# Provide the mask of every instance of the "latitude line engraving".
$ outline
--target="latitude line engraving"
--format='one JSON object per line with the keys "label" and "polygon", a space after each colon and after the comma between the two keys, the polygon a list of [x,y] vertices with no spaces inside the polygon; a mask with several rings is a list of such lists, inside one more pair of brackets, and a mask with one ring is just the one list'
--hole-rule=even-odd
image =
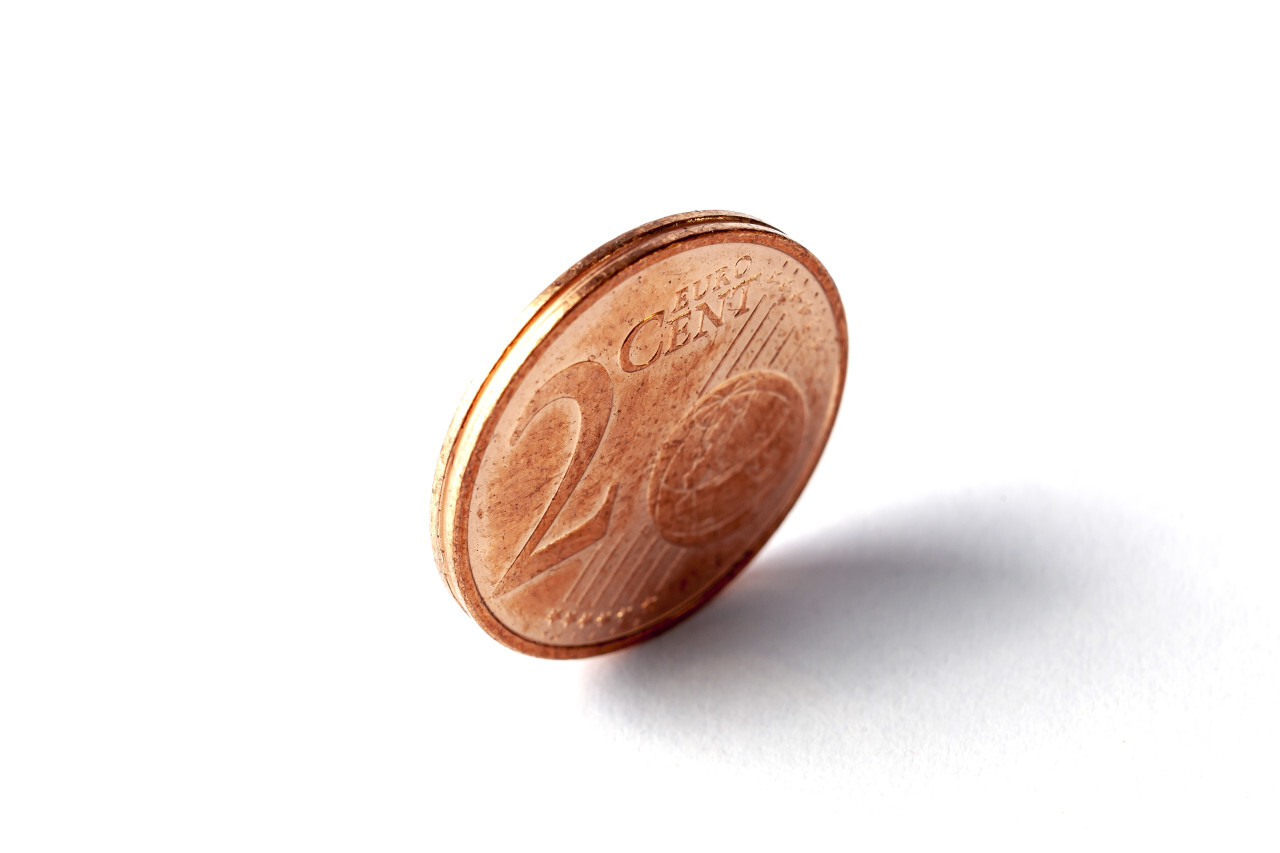
{"label": "latitude line engraving", "polygon": [[613,555],[620,549],[627,540],[626,536],[619,536],[614,542],[607,555],[596,564],[592,578],[582,590],[576,601],[579,606],[585,606],[586,600],[592,589],[603,575],[608,564],[612,559]]}
{"label": "latitude line engraving", "polygon": [[[592,596],[591,602],[587,606],[594,609],[598,606],[603,594],[613,583],[621,572],[617,569],[611,572],[605,567],[602,571],[600,576],[605,578],[604,584],[598,588]],[[642,540],[646,538],[646,531],[642,530],[632,541],[624,554],[618,561],[617,566],[625,566],[632,553]]]}
{"label": "latitude line engraving", "polygon": [[572,599],[578,587],[587,576],[593,572],[595,568],[602,559],[604,554],[616,548],[621,536],[611,542],[602,539],[597,545],[596,550],[584,565],[565,595],[565,600],[568,601]]}
{"label": "latitude line engraving", "polygon": [[[632,574],[632,581],[638,581],[635,588],[636,592],[645,588],[654,568],[662,564],[664,556],[669,558],[671,552],[677,547],[657,537],[655,541],[660,543],[662,547],[652,554],[652,558],[646,566]],[[632,592],[632,583],[630,580],[620,593],[620,597],[625,600],[628,594]]]}
{"label": "latitude line engraving", "polygon": [[763,354],[767,347],[770,340],[786,319],[787,315],[784,312],[765,338],[756,354],[746,368],[751,369]]}
{"label": "latitude line engraving", "polygon": [[732,375],[743,358],[749,350],[756,337],[767,322],[769,316],[778,303],[774,302],[769,308],[763,316],[752,335],[729,370],[729,374]]}
{"label": "latitude line engraving", "polygon": [[786,347],[795,330],[794,325],[786,334],[782,340],[770,361],[767,367],[771,368]]}
{"label": "latitude line engraving", "polygon": [[[635,556],[634,561],[628,560],[632,567],[629,572],[627,564],[622,564],[606,589],[616,586],[618,580],[622,579],[622,585],[617,589],[613,599],[621,599],[626,598],[624,594],[634,578],[637,569],[648,557],[660,540],[660,536],[652,536],[641,551]],[[602,590],[602,601],[608,601],[612,599],[604,594],[604,590]]]}
{"label": "latitude line engraving", "polygon": [[764,302],[768,300],[768,296],[766,295],[760,298],[735,336],[729,343],[723,355],[709,376],[705,384],[699,392],[700,395],[705,393],[712,384],[721,367],[738,341],[749,327],[756,312]]}
{"label": "latitude line engraving", "polygon": [[780,366],[780,370],[785,371],[787,367],[796,357],[802,349],[802,346],[796,345],[798,346],[793,347],[791,352],[788,356],[784,363]]}
{"label": "latitude line engraving", "polygon": [[662,589],[668,582],[676,567],[680,565],[680,560],[671,560],[659,575],[659,579],[655,585],[655,589]]}

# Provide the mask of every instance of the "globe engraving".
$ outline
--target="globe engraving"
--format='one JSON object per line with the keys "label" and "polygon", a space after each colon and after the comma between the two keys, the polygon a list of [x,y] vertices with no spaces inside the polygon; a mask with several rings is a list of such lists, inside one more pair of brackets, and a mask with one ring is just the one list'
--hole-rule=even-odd
{"label": "globe engraving", "polygon": [[657,455],[650,480],[648,498],[650,513],[662,537],[674,543],[689,546],[703,545],[735,531],[762,509],[767,510],[773,502],[767,499],[773,489],[787,479],[804,433],[805,409],[802,393],[786,375],[771,371],[757,371],[732,377],[698,400],[669,433]]}

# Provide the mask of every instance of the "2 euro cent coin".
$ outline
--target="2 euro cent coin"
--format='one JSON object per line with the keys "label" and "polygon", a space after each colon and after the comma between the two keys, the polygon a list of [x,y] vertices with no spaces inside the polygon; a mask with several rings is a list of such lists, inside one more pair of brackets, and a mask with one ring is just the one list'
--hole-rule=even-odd
{"label": "2 euro cent coin", "polygon": [[432,539],[438,566],[455,599],[490,635],[513,649],[541,657],[572,658],[604,653],[646,639],[695,612],[745,567],[789,512],[818,462],[836,416],[846,373],[847,333],[843,309],[830,275],[810,252],[775,228],[749,216],[721,211],[701,211],[664,218],[623,234],[574,265],[530,304],[519,332],[460,408],[440,454],[432,496]]}

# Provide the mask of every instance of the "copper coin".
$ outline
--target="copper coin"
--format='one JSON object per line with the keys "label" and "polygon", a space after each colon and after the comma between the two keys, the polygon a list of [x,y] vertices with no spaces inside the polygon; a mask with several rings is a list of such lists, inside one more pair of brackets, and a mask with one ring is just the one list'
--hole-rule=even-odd
{"label": "copper coin", "polygon": [[459,604],[493,637],[519,651],[542,657],[571,658],[607,652],[648,638],[687,616],[721,590],[760,549],[793,505],[817,463],[836,416],[846,372],[847,330],[841,302],[826,270],[805,248],[762,221],[725,211],[701,211],[661,219],[622,235],[574,265],[531,303],[522,328],[472,396],[463,402],[445,441],[433,487],[432,535],[438,567]]}

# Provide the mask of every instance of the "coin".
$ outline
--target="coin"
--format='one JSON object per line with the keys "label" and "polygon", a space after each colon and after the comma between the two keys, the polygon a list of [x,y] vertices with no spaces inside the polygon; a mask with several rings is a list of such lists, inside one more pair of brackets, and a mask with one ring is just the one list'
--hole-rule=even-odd
{"label": "coin", "polygon": [[550,658],[585,657],[631,645],[668,628],[707,602],[747,565],[790,510],[818,462],[839,406],[846,370],[848,332],[840,300],[829,273],[805,248],[763,221],[727,211],[698,211],[660,219],[619,236],[573,266],[529,305],[518,334],[456,414],[439,459],[432,496],[432,541],[440,573],[459,604],[495,639],[523,653]]}

